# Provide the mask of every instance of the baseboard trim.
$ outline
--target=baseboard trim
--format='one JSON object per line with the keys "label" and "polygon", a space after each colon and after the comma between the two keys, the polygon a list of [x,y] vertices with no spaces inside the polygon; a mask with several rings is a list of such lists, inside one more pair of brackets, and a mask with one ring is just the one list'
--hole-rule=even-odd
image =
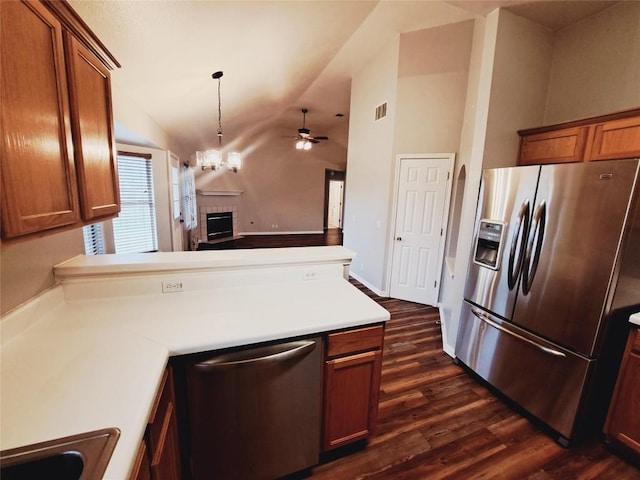
{"label": "baseboard trim", "polygon": [[357,281],[361,283],[366,287],[377,295],[383,297],[388,297],[388,295],[384,292],[375,287],[369,283],[368,282],[352,272],[349,272],[350,276],[354,278]]}
{"label": "baseboard trim", "polygon": [[271,231],[259,232],[239,232],[239,235],[246,236],[269,235],[285,235],[308,234],[324,234],[324,231],[279,231],[275,232]]}

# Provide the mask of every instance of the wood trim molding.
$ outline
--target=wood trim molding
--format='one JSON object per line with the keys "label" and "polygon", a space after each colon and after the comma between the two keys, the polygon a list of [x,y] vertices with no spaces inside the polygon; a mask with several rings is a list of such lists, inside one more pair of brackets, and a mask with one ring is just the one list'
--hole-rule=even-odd
{"label": "wood trim molding", "polygon": [[72,7],[68,4],[66,0],[41,0],[44,5],[51,11],[58,16],[63,25],[90,50],[94,53],[103,64],[110,70],[122,67],[119,62],[82,19]]}
{"label": "wood trim molding", "polygon": [[581,119],[557,124],[527,129],[519,130],[516,132],[521,136],[525,136],[534,134],[550,132],[559,129],[579,127],[604,122],[632,117],[640,115],[640,107],[616,112],[609,114]]}
{"label": "wood trim molding", "polygon": [[136,152],[125,151],[123,150],[118,150],[116,155],[123,156],[127,156],[132,157],[143,158],[148,160],[152,159],[152,154]]}

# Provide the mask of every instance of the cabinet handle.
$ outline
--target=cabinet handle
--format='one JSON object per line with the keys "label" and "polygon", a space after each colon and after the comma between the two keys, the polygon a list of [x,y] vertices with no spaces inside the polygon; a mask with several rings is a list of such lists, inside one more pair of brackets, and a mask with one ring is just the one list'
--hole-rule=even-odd
{"label": "cabinet handle", "polygon": [[242,365],[261,364],[271,364],[280,362],[307,354],[315,348],[316,342],[312,341],[296,341],[283,344],[257,348],[255,349],[224,354],[194,365],[195,369],[202,372],[212,371],[224,368],[230,368]]}

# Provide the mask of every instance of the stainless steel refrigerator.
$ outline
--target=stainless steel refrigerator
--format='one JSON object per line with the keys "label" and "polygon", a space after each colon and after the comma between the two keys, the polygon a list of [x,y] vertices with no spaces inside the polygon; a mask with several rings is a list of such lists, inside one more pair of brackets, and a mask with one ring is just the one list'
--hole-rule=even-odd
{"label": "stainless steel refrigerator", "polygon": [[560,444],[568,445],[592,419],[599,378],[615,376],[615,372],[602,373],[600,366],[606,359],[621,355],[623,346],[605,340],[615,320],[619,328],[624,318],[617,318],[615,313],[632,311],[640,306],[640,198],[639,159],[521,167],[484,170],[481,184],[473,243],[456,346],[456,358],[506,396],[552,429]]}

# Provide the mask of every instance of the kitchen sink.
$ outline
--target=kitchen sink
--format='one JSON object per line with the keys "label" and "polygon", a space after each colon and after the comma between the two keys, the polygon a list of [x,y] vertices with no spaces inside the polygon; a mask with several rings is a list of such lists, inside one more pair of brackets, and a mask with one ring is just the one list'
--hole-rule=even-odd
{"label": "kitchen sink", "polygon": [[112,454],[121,431],[116,428],[109,428],[80,434],[17,448],[7,450],[0,452],[0,479],[5,480],[29,480],[43,478],[58,480],[97,480],[102,478]]}

